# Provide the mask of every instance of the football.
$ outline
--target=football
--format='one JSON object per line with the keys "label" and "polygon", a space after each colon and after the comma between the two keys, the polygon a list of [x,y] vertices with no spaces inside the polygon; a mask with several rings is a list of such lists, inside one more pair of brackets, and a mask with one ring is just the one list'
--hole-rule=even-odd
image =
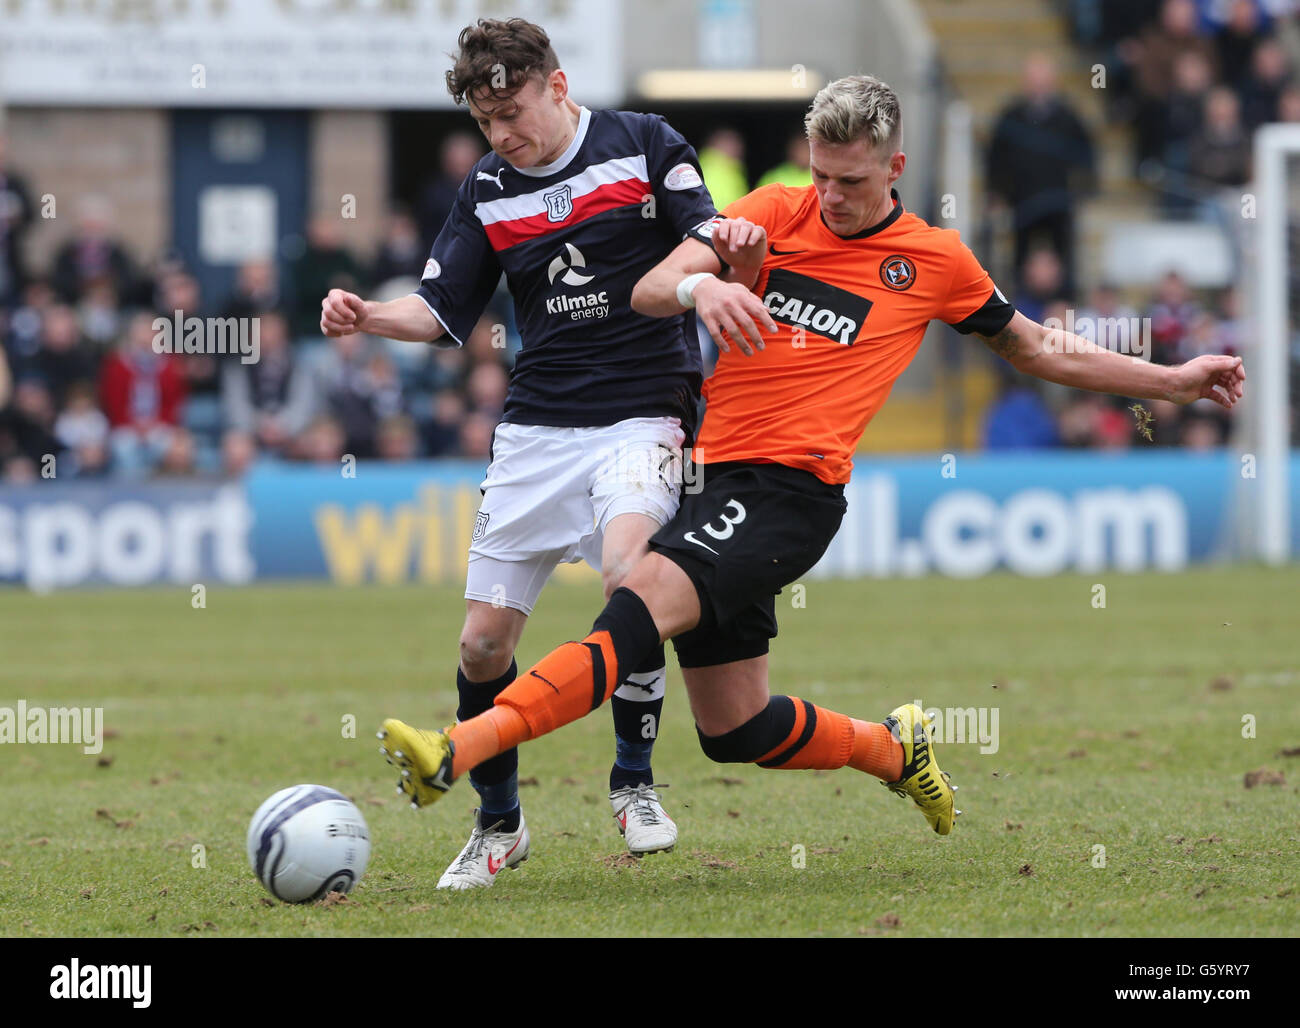
{"label": "football", "polygon": [[368,827],[359,809],[343,794],[324,786],[305,784],[280,790],[265,801],[253,816],[247,836],[247,853],[254,872],[268,891],[280,901],[295,903],[317,900],[331,892],[348,893],[358,884],[366,868],[371,848]]}

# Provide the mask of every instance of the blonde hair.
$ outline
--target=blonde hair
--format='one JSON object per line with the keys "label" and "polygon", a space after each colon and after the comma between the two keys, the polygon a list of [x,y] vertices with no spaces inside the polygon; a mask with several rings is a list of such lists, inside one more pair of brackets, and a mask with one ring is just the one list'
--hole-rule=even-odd
{"label": "blonde hair", "polygon": [[875,149],[887,148],[890,154],[901,147],[901,115],[898,97],[887,84],[872,76],[861,75],[842,78],[830,83],[817,93],[805,118],[808,139],[831,144],[842,144],[864,139]]}

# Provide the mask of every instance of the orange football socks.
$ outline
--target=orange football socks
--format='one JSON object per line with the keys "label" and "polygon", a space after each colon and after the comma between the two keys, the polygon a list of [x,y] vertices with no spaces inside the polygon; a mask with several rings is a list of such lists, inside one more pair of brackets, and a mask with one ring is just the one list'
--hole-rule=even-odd
{"label": "orange football socks", "polygon": [[794,708],[794,723],[785,739],[755,761],[761,767],[772,769],[836,769],[846,765],[888,781],[895,781],[902,773],[902,748],[884,725],[858,720],[795,697],[788,697]]}
{"label": "orange football socks", "polygon": [[493,708],[485,713],[453,726],[449,733],[456,749],[453,759],[453,775],[458,776],[497,754],[585,716],[610,697],[618,684],[618,665],[609,631],[595,631],[581,642],[566,643],[548,655],[518,678],[498,695]]}
{"label": "orange football socks", "polygon": [[889,782],[895,782],[902,776],[903,760],[903,747],[884,724],[868,722],[850,718],[853,729],[853,751],[848,763],[851,767]]}

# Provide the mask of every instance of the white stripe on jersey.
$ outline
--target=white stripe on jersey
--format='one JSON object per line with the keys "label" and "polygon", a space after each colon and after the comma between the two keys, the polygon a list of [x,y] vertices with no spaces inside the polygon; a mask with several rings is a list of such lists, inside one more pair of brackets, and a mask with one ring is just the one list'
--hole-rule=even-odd
{"label": "white stripe on jersey", "polygon": [[475,213],[483,225],[516,220],[547,213],[547,205],[542,196],[568,184],[574,200],[593,192],[602,186],[633,179],[649,182],[646,159],[643,154],[632,157],[622,157],[591,165],[576,175],[537,191],[475,204]]}

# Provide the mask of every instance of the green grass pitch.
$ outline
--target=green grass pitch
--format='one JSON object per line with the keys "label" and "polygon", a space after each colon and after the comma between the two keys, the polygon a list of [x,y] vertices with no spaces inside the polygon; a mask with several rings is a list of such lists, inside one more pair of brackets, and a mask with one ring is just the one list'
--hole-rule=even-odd
{"label": "green grass pitch", "polygon": [[[816,582],[777,599],[782,632],[772,651],[772,689],[877,721],[897,704],[920,697],[928,708],[997,708],[998,752],[967,742],[941,746],[965,813],[949,838],[933,836],[915,808],[857,772],[776,772],[710,762],[700,753],[675,666],[654,764],[667,807],[681,827],[678,849],[637,862],[626,859],[605,796],[613,730],[606,710],[523,748],[521,773],[533,858],[480,893],[440,895],[433,885],[466,838],[475,794],[462,782],[433,809],[413,813],[393,791],[395,773],[379,758],[373,730],[386,715],[434,726],[453,717],[456,642],[463,610],[459,589],[278,586],[208,591],[206,608],[192,609],[189,589],[0,595],[0,705],[103,706],[108,737],[98,757],[70,745],[0,744],[0,934],[8,936],[194,935],[847,935],[1260,936],[1293,934],[1300,919],[1300,757],[1300,670],[1297,571],[1235,568],[1167,575]],[[301,781],[330,785],[354,797],[370,824],[374,850],[364,882],[344,903],[306,906],[272,904],[248,868],[243,845],[251,812],[275,790]],[[523,638],[521,667],[560,641],[582,636],[600,606],[594,588],[552,584]],[[1095,584],[1106,586],[1105,608],[1094,607]],[[1271,772],[1247,789],[1247,773]]]}

